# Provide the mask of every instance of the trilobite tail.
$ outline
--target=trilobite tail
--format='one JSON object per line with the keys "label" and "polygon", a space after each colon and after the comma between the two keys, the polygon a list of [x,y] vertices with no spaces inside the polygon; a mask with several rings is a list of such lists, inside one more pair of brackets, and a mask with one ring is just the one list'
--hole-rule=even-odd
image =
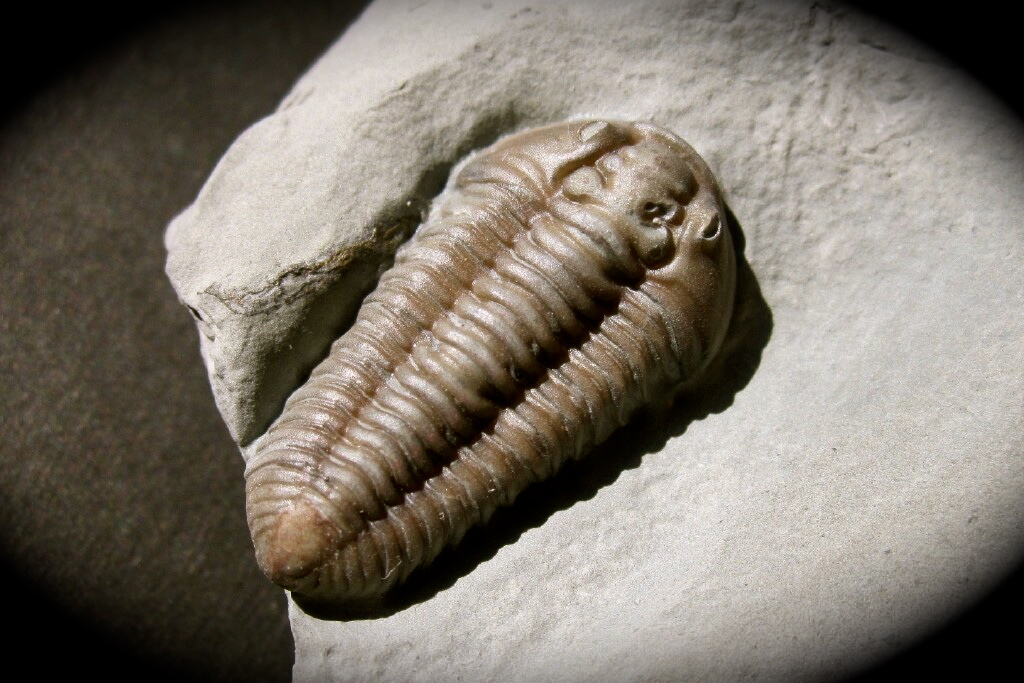
{"label": "trilobite tail", "polygon": [[326,559],[338,547],[338,533],[333,524],[315,507],[303,501],[298,501],[290,507],[282,509],[272,524],[265,541],[256,545],[257,563],[267,577],[280,586],[293,590],[304,585],[306,579],[319,569]]}

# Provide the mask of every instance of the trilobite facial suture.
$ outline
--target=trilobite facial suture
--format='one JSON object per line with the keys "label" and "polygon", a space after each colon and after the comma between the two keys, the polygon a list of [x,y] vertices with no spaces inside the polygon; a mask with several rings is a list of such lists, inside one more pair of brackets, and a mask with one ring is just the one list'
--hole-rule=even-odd
{"label": "trilobite facial suture", "polygon": [[546,479],[608,437],[645,404],[663,401],[698,377],[719,348],[732,312],[736,264],[719,188],[707,165],[686,143],[664,129],[645,123],[577,121],[527,131],[499,141],[469,161],[362,305],[358,317],[258,442],[246,471],[248,519],[259,566],[272,581],[300,595],[339,602],[376,600],[514,499],[528,484]]}

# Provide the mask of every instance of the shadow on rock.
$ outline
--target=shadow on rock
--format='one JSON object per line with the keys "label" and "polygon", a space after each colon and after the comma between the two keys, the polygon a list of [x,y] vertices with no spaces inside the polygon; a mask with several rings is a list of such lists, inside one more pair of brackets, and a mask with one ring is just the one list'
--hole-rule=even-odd
{"label": "shadow on rock", "polygon": [[312,602],[297,595],[293,596],[298,606],[312,616],[322,619],[343,620],[385,617],[432,598],[494,556],[503,546],[516,542],[522,534],[543,524],[554,514],[595,496],[600,489],[611,484],[625,471],[638,467],[644,455],[661,450],[670,438],[683,434],[691,423],[730,408],[737,393],[748,384],[759,366],[762,352],[770,339],[773,323],[771,311],[763,298],[756,278],[744,256],[745,240],[741,227],[732,212],[727,209],[737,258],[737,282],[734,313],[722,348],[699,382],[679,395],[669,408],[641,414],[581,460],[570,462],[554,478],[532,485],[520,494],[512,506],[499,509],[485,525],[470,530],[457,548],[448,548],[428,567],[413,572],[408,581],[382,600],[371,603],[338,605]]}

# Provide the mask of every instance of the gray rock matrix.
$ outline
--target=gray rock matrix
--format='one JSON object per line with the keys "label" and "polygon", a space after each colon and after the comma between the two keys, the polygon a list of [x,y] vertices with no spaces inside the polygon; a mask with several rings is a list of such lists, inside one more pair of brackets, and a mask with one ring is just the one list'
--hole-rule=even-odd
{"label": "gray rock matrix", "polygon": [[976,600],[1021,559],[1024,476],[1024,231],[1024,160],[1021,124],[961,72],[899,34],[833,3],[778,2],[392,1],[375,3],[297,84],[276,112],[246,131],[227,152],[197,199],[167,230],[168,275],[195,318],[217,405],[244,454],[347,323],[397,245],[411,232],[460,159],[503,133],[582,116],[653,121],[686,139],[712,166],[745,238],[744,254],[771,315],[770,335],[749,381],[725,404],[647,447],[636,429],[590,456],[621,461],[605,479],[556,506],[516,527],[427,595],[379,619],[321,620],[292,605],[296,680],[719,680],[728,679],[811,680],[849,674],[911,643]]}

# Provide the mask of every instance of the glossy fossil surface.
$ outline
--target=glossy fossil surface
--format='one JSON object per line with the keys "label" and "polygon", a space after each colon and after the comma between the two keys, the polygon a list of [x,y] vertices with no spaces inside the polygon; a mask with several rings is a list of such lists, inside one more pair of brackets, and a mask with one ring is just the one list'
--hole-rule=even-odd
{"label": "glossy fossil surface", "polygon": [[698,376],[719,347],[731,314],[735,273],[734,255],[719,190],[707,166],[691,148],[668,131],[649,124],[600,121],[578,121],[531,130],[502,140],[472,158],[365,302],[358,317],[259,442],[246,470],[249,523],[261,569],[277,584],[301,594],[342,602],[378,598],[516,497],[528,484],[551,477],[566,461],[584,455],[649,403],[663,401]]}

